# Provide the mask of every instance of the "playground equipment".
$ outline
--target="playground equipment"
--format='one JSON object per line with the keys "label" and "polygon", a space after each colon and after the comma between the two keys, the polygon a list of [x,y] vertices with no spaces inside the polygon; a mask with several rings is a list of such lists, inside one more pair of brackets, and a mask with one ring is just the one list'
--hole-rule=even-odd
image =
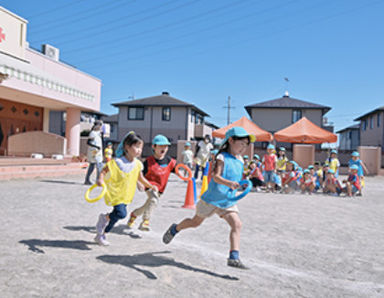
{"label": "playground equipment", "polygon": [[101,187],[102,187],[102,191],[101,192],[98,196],[94,198],[90,198],[90,194],[92,191],[94,189],[99,186],[96,184],[93,185],[86,191],[85,196],[85,200],[90,203],[93,203],[99,201],[103,196],[104,198],[105,192],[106,194],[107,189],[106,185],[103,183]]}

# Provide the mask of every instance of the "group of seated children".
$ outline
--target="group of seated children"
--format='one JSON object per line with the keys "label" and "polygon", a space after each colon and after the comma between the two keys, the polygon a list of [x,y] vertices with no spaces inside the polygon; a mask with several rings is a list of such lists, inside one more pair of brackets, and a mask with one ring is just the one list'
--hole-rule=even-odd
{"label": "group of seated children", "polygon": [[248,156],[244,155],[244,178],[248,179],[252,182],[254,191],[260,191],[264,188],[266,192],[271,192],[278,191],[282,193],[292,193],[299,191],[310,194],[322,191],[323,193],[337,195],[344,193],[349,196],[358,195],[362,195],[362,188],[364,185],[364,171],[367,172],[367,168],[359,158],[359,152],[353,152],[349,164],[349,173],[346,180],[338,181],[338,170],[340,166],[336,150],[332,150],[329,157],[321,167],[320,162],[316,162],[304,170],[294,161],[289,161],[285,154],[285,148],[281,147],[277,156],[274,147],[271,143],[267,148],[267,153],[261,158],[256,153],[250,161]]}

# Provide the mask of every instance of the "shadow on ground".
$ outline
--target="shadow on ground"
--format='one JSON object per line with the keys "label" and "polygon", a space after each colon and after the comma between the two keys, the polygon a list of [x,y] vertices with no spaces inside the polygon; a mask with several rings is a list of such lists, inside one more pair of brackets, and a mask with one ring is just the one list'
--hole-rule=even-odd
{"label": "shadow on ground", "polygon": [[231,280],[239,280],[239,278],[227,275],[222,275],[211,271],[190,266],[180,262],[175,261],[174,259],[156,255],[161,254],[167,254],[171,251],[161,251],[159,252],[145,253],[141,254],[131,255],[103,255],[96,258],[107,263],[113,264],[117,264],[125,266],[133,269],[145,275],[149,279],[157,279],[156,275],[154,275],[151,271],[140,268],[136,266],[156,267],[167,266],[172,266],[180,268],[186,270],[195,272],[202,273],[215,277]]}
{"label": "shadow on ground", "polygon": [[45,180],[40,180],[40,182],[51,183],[65,184],[76,185],[84,185],[84,183],[78,182],[69,181],[59,180],[51,180],[43,179]]}
{"label": "shadow on ground", "polygon": [[80,240],[49,240],[34,239],[30,239],[26,240],[22,240],[18,242],[25,245],[33,252],[40,253],[45,253],[43,249],[37,247],[48,247],[63,248],[81,250],[90,250],[92,249],[87,246],[90,245],[98,245],[96,244],[97,243]]}
{"label": "shadow on ground", "polygon": [[[135,232],[131,229],[126,226],[128,225],[122,224],[123,225],[116,226],[109,232],[114,234],[130,236],[131,238],[136,239],[142,238],[139,234],[133,233]],[[96,230],[95,226],[64,226],[63,228],[68,230],[75,231],[85,231],[94,234],[96,234]]]}

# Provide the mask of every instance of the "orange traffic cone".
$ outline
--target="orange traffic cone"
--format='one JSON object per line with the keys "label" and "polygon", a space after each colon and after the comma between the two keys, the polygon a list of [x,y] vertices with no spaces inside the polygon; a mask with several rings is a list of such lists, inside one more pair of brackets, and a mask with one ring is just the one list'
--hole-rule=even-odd
{"label": "orange traffic cone", "polygon": [[200,199],[203,194],[208,188],[208,179],[206,175],[203,176],[203,177],[201,189],[200,194]]}
{"label": "orange traffic cone", "polygon": [[184,205],[182,207],[184,208],[195,209],[194,198],[194,188],[192,179],[189,179],[188,181],[187,190],[186,194],[185,201]]}

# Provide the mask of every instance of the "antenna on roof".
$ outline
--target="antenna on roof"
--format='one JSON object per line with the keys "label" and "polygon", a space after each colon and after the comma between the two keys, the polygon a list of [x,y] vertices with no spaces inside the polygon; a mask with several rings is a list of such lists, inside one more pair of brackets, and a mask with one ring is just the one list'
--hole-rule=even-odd
{"label": "antenna on roof", "polygon": [[284,97],[289,97],[289,93],[290,92],[286,91],[285,90]]}
{"label": "antenna on roof", "polygon": [[289,92],[287,91],[288,87],[287,89],[288,85],[289,81],[290,82],[288,78],[286,77],[284,77],[285,84],[285,88],[286,90],[284,94],[284,97],[289,97]]}

